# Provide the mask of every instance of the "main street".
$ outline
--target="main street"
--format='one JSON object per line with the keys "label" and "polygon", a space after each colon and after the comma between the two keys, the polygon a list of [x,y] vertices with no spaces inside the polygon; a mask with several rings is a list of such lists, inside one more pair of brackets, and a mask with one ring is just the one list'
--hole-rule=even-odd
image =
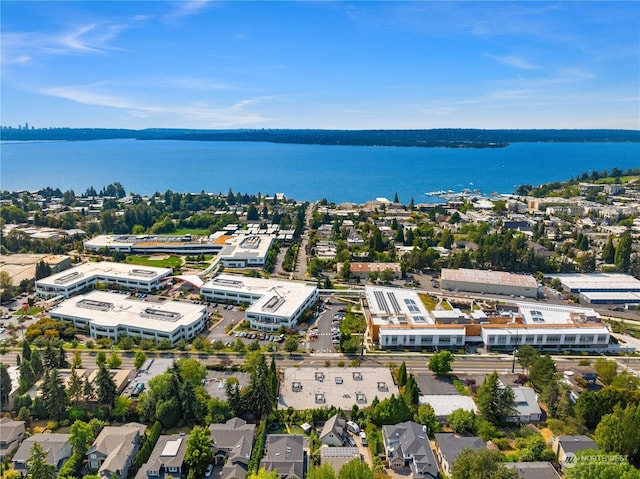
{"label": "main street", "polygon": [[[495,370],[501,372],[510,372],[513,364],[513,355],[465,355],[456,357],[452,365],[454,373],[475,372],[491,372]],[[326,365],[337,366],[340,361],[344,362],[345,367],[349,367],[353,358],[334,353],[330,354],[298,354],[276,353],[276,359],[279,367],[309,366],[322,367]],[[362,366],[375,367],[387,367],[398,366],[404,361],[407,367],[416,370],[427,370],[429,356],[420,354],[368,354],[359,359]],[[224,360],[234,365],[242,365],[244,361],[244,356],[229,354],[179,353],[166,353],[146,352],[148,358],[160,357],[176,359],[190,357],[194,358],[204,365],[218,365]],[[577,366],[581,360],[589,359],[593,363],[598,356],[552,356],[556,362],[559,370],[568,370]],[[618,360],[619,366],[628,366],[636,371],[640,370],[640,357],[611,357]],[[95,360],[98,350],[80,350],[83,367],[91,367],[95,364]],[[122,368],[133,368],[134,354],[130,352],[121,352]],[[9,352],[5,358],[10,359],[15,356]],[[522,370],[516,361],[516,372]],[[73,354],[68,352],[67,359],[71,360]]]}

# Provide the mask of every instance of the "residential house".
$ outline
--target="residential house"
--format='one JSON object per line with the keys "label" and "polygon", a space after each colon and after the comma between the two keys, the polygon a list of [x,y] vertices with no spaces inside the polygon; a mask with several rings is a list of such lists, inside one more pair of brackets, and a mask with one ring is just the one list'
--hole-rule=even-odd
{"label": "residential house", "polygon": [[188,435],[182,433],[171,435],[161,435],[158,440],[147,462],[141,466],[134,479],[146,479],[150,478],[159,479],[182,479],[182,475]]}
{"label": "residential house", "polygon": [[507,468],[516,470],[520,479],[561,479],[561,477],[550,462],[537,461],[535,462],[524,462],[506,463],[505,465]]}
{"label": "residential house", "polygon": [[451,468],[457,457],[463,449],[468,448],[476,450],[486,448],[486,444],[481,438],[474,436],[462,436],[452,433],[435,433],[436,455],[442,471],[446,476],[451,476]]}
{"label": "residential house", "polygon": [[46,463],[55,466],[58,470],[62,465],[72,454],[72,447],[69,442],[70,434],[47,433],[48,434],[35,434],[24,440],[17,450],[12,459],[13,467],[17,472],[26,472],[27,468],[27,462],[31,455],[31,448],[36,443],[41,446],[46,456]]}
{"label": "residential house", "polygon": [[570,462],[575,456],[577,452],[584,450],[597,450],[598,447],[594,440],[584,435],[572,435],[570,436],[556,436],[553,441],[552,445],[552,449],[558,458],[558,462],[562,465],[565,461]]}
{"label": "residential house", "polygon": [[260,463],[260,468],[264,467],[268,472],[276,470],[281,479],[304,479],[307,462],[307,455],[305,451],[305,438],[301,435],[277,434],[268,434],[266,439],[264,456]]}
{"label": "residential house", "polygon": [[126,479],[134,458],[139,449],[140,445],[141,439],[147,426],[137,423],[128,423],[119,427],[113,426],[104,427],[87,452],[89,469],[96,471],[99,476],[111,479]]}
{"label": "residential house", "polygon": [[387,458],[389,465],[392,469],[401,469],[408,466],[414,479],[430,478],[434,479],[438,477],[438,467],[436,459],[431,447],[425,430],[423,426],[412,421],[408,421],[394,425],[386,425],[382,427],[383,441]]}
{"label": "residential house", "polygon": [[214,448],[214,459],[216,464],[224,464],[221,473],[221,479],[244,479],[247,473],[249,460],[252,452],[255,424],[248,424],[242,419],[235,417],[222,424],[211,424],[209,428]]}
{"label": "residential house", "polygon": [[542,412],[538,404],[536,392],[531,388],[522,386],[513,388],[515,403],[516,413],[508,418],[507,419],[508,422],[513,422],[526,423],[537,422],[541,420]]}
{"label": "residential house", "polygon": [[336,474],[338,474],[341,468],[348,462],[355,460],[362,461],[362,457],[358,448],[359,447],[331,447],[324,445],[320,449],[320,457],[321,465],[328,464],[332,467]]}
{"label": "residential house", "polygon": [[4,460],[4,458],[13,452],[17,448],[25,433],[25,421],[15,421],[7,417],[0,418],[0,461]]}
{"label": "residential house", "polygon": [[346,420],[336,414],[327,420],[320,435],[320,439],[322,444],[330,446],[340,447],[347,444],[347,439]]}

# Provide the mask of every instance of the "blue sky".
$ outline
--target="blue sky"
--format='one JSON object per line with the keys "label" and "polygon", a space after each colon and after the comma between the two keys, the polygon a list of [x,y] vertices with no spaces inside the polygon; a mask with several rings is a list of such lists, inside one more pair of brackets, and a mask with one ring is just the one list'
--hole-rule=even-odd
{"label": "blue sky", "polygon": [[436,2],[424,1],[356,2],[76,1],[1,1],[1,125],[14,126],[28,122],[36,127],[203,128],[336,128],[340,129],[399,128],[617,128],[640,129],[640,2],[559,1],[555,2]]}

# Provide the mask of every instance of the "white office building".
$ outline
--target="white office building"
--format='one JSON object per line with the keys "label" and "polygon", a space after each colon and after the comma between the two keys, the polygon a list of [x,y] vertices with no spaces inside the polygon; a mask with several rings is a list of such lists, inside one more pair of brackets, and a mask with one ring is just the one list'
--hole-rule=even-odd
{"label": "white office building", "polygon": [[120,288],[135,290],[143,292],[152,292],[163,288],[165,282],[173,273],[172,268],[163,268],[131,265],[122,263],[104,262],[88,262],[64,271],[36,281],[36,292],[40,297],[62,296],[66,298],[71,296],[94,288],[96,283],[113,284]]}
{"label": "white office building", "polygon": [[248,277],[228,274],[222,274],[204,284],[200,291],[201,295],[212,301],[239,304],[245,303],[250,305],[245,312],[246,319],[253,329],[271,332],[277,331],[280,327],[291,328],[295,327],[304,311],[312,307],[318,301],[319,295],[317,287],[307,283]]}
{"label": "white office building", "polygon": [[219,238],[223,235],[195,237],[189,235],[100,235],[87,240],[83,244],[85,249],[91,251],[98,251],[105,250],[121,252],[127,254],[166,254],[185,255],[216,254],[221,250],[224,244],[224,239]]}
{"label": "white office building", "polygon": [[166,339],[173,345],[181,339],[187,341],[197,336],[205,327],[208,313],[206,305],[175,301],[153,302],[140,300],[123,294],[95,291],[87,294],[68,299],[50,311],[51,318],[71,321],[76,327],[86,330],[93,339],[108,338],[114,340],[123,335],[158,341]]}
{"label": "white office building", "polygon": [[218,256],[222,266],[232,268],[259,267],[264,265],[269,249],[275,238],[270,235],[240,235],[227,239],[226,243]]}
{"label": "white office building", "polygon": [[592,309],[534,302],[512,302],[502,315],[492,311],[485,312],[477,311],[467,314],[455,308],[451,309],[440,306],[430,310],[426,307],[421,294],[412,290],[367,286],[365,290],[367,307],[365,311],[371,339],[383,349],[437,350],[444,349],[460,350],[469,345],[482,346],[489,350],[502,351],[512,351],[520,345],[528,344],[542,351],[577,350],[602,351],[610,347],[610,332],[597,312]]}

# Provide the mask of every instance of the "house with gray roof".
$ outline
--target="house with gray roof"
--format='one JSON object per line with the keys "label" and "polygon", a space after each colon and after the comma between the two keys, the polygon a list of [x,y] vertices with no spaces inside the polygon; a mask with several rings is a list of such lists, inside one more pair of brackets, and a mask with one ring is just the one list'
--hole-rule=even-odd
{"label": "house with gray roof", "polygon": [[462,450],[466,448],[470,448],[476,450],[486,448],[486,444],[481,438],[474,436],[463,436],[452,433],[435,433],[436,453],[437,458],[443,473],[450,477],[451,473],[451,467]]}
{"label": "house with gray roof", "polygon": [[597,450],[598,447],[594,440],[584,435],[572,435],[568,436],[556,436],[553,441],[552,446],[552,450],[557,454],[559,463],[562,464],[569,458],[574,458],[577,452],[585,450]]}
{"label": "house with gray roof", "polygon": [[164,435],[159,436],[158,440],[146,463],[140,467],[134,479],[146,479],[150,478],[159,479],[181,479],[183,476],[184,456],[185,457],[188,435],[182,434]]}
{"label": "house with gray roof", "polygon": [[341,447],[347,443],[346,435],[348,434],[346,429],[347,421],[337,414],[327,420],[324,425],[320,437],[321,443],[330,446]]}
{"label": "house with gray roof", "polygon": [[72,447],[69,441],[71,434],[47,433],[45,434],[35,434],[24,440],[17,450],[12,459],[13,467],[16,471],[26,473],[27,467],[27,462],[31,455],[31,447],[36,443],[41,446],[46,456],[46,463],[55,466],[57,471],[62,465],[72,454]]}
{"label": "house with gray roof", "polygon": [[87,452],[89,468],[101,477],[113,479],[126,479],[130,468],[139,449],[142,437],[147,427],[142,424],[131,422],[118,427],[114,426],[107,426],[103,428]]}
{"label": "house with gray roof", "polygon": [[412,421],[409,421],[394,425],[386,425],[382,427],[383,442],[387,459],[391,468],[396,469],[409,468],[414,479],[437,479],[439,470],[436,459],[423,426]]}
{"label": "house with gray roof", "polygon": [[516,470],[520,479],[561,479],[559,474],[550,462],[537,461],[535,462],[526,462],[504,463],[507,468]]}
{"label": "house with gray roof", "polygon": [[25,421],[15,421],[7,417],[0,418],[0,461],[4,460],[5,457],[13,452],[18,446],[25,434]]}
{"label": "house with gray roof", "polygon": [[522,386],[513,388],[516,413],[506,419],[510,422],[528,423],[541,421],[542,412],[539,406],[537,394],[535,392],[532,388]]}
{"label": "house with gray roof", "polygon": [[260,463],[260,468],[264,467],[268,472],[276,470],[281,479],[304,479],[307,466],[307,454],[305,450],[305,438],[301,435],[277,434],[268,434],[266,439],[264,456]]}
{"label": "house with gray roof", "polygon": [[248,424],[245,420],[235,417],[225,423],[211,424],[209,429],[214,449],[214,462],[217,464],[223,464],[221,475],[221,479],[244,479],[247,473],[249,460],[252,452],[255,428],[255,424]]}

